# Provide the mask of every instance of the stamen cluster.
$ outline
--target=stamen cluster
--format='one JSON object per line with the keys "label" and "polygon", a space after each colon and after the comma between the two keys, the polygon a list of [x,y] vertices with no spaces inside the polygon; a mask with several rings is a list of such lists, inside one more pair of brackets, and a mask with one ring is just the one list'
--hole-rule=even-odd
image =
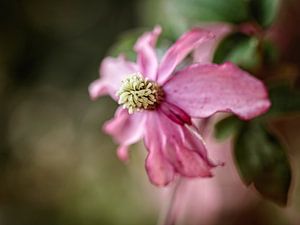
{"label": "stamen cluster", "polygon": [[160,87],[156,83],[145,78],[139,73],[134,74],[130,75],[125,79],[123,80],[120,88],[117,94],[119,98],[118,104],[123,104],[123,108],[127,108],[129,113],[131,114],[136,111],[140,111],[140,110],[144,109],[148,110],[155,109],[161,100],[163,95]]}

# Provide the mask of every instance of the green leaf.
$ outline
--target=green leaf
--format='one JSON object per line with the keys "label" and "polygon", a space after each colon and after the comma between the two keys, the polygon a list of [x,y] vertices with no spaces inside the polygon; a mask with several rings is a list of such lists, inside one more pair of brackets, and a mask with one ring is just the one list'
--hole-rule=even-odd
{"label": "green leaf", "polygon": [[279,9],[280,4],[280,0],[250,0],[250,8],[252,16],[256,19],[259,24],[264,27],[268,27],[272,24],[276,17]]}
{"label": "green leaf", "polygon": [[278,48],[273,42],[266,40],[264,40],[263,43],[263,59],[265,64],[268,65],[273,65],[278,62],[279,58],[279,52]]}
{"label": "green leaf", "polygon": [[245,69],[249,70],[254,68],[258,66],[260,62],[260,59],[258,53],[258,42],[257,38],[253,37],[249,37],[240,33],[236,33],[229,36],[222,41],[219,46],[214,56],[214,63],[222,63],[225,61],[230,61],[236,64]]}
{"label": "green leaf", "polygon": [[282,145],[274,135],[270,133],[259,123],[253,121],[246,124],[236,138],[234,154],[239,171],[242,178],[247,185],[249,185],[253,183],[258,192],[262,194],[266,198],[281,205],[285,205],[287,202],[288,193],[291,182],[291,168],[286,154]]}
{"label": "green leaf", "polygon": [[165,29],[167,29],[168,33],[173,33],[175,37],[189,29],[190,27],[198,25],[202,22],[226,22],[238,24],[246,21],[250,19],[249,8],[248,2],[244,0],[183,0],[148,0],[143,3],[141,8],[143,13],[142,17],[145,19],[147,24],[153,24],[157,23],[162,24]]}
{"label": "green leaf", "polygon": [[220,0],[184,0],[186,1],[178,0],[168,0],[170,6],[171,4],[178,9],[178,13],[187,19],[187,20],[196,22],[199,21],[224,21],[234,23],[239,23],[248,19],[247,1],[237,0],[228,0],[224,1]]}
{"label": "green leaf", "polygon": [[223,140],[227,138],[231,135],[237,133],[240,128],[242,127],[244,122],[238,119],[238,118],[234,116],[230,116],[226,118],[219,121],[215,126],[214,134],[217,139]]}
{"label": "green leaf", "polygon": [[276,17],[279,7],[279,0],[183,0],[147,0],[140,3],[141,18],[145,21],[142,22],[149,25],[160,24],[166,29],[168,34],[173,34],[175,37],[189,29],[190,27],[198,25],[202,22],[225,22],[239,24],[244,22],[256,20],[261,25],[264,27],[270,26]]}
{"label": "green leaf", "polygon": [[270,109],[266,115],[264,116],[281,116],[287,113],[300,113],[300,91],[298,90],[293,89],[287,85],[277,85],[269,88],[269,97],[271,101],[272,105]]}

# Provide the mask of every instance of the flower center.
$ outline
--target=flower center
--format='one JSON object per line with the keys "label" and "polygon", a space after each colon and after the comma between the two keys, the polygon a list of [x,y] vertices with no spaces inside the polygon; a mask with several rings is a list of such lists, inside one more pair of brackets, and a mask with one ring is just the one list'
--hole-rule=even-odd
{"label": "flower center", "polygon": [[143,109],[150,110],[154,110],[161,101],[163,97],[163,93],[162,89],[158,85],[158,84],[145,78],[139,73],[133,73],[135,74],[128,75],[128,77],[122,81],[121,86],[117,94],[119,98],[118,104],[123,104],[123,108],[127,108],[130,114],[136,111],[139,111]]}

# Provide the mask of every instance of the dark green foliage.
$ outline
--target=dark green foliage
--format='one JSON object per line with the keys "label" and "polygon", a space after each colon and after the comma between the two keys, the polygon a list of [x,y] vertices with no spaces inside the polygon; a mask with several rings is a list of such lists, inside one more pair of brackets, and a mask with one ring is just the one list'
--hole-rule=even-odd
{"label": "dark green foliage", "polygon": [[180,0],[167,0],[171,4],[176,5],[180,14],[189,21],[224,21],[234,23],[239,23],[247,20],[248,16],[249,18],[247,7],[247,1],[235,0],[225,0],[227,1],[219,0],[188,0],[184,1]]}
{"label": "dark green foliage", "polygon": [[222,63],[226,61],[230,61],[236,64],[245,69],[250,69],[258,66],[260,62],[260,57],[258,53],[258,42],[257,38],[253,37],[249,37],[240,33],[236,33],[229,36],[222,41],[217,50],[214,57],[214,63]]}
{"label": "dark green foliage", "polygon": [[265,197],[281,205],[285,205],[287,203],[288,193],[291,182],[291,170],[288,158],[284,150],[282,145],[275,136],[268,131],[260,124],[255,122],[252,122],[245,125],[240,131],[236,138],[234,154],[239,171],[242,178],[247,185],[253,184],[257,190],[259,192]]}
{"label": "dark green foliage", "polygon": [[251,14],[256,21],[263,27],[270,27],[276,18],[279,8],[280,4],[280,0],[250,0],[249,5]]}
{"label": "dark green foliage", "polygon": [[218,122],[215,126],[215,133],[214,133],[216,138],[222,140],[228,138],[230,135],[235,134],[236,134],[243,125],[244,122],[240,120],[236,117],[234,116],[230,116]]}
{"label": "dark green foliage", "polygon": [[287,85],[281,84],[282,85],[277,85],[269,88],[269,96],[273,105],[266,115],[267,116],[280,116],[284,114],[291,113],[299,113],[300,111],[300,92],[297,90],[293,89]]}
{"label": "dark green foliage", "polygon": [[280,205],[286,205],[288,196],[288,192],[291,184],[291,169],[289,160],[286,154],[286,150],[277,137],[266,129],[264,121],[268,117],[260,117],[252,121],[240,121],[237,117],[231,116],[218,122],[215,127],[215,136],[220,139],[223,139],[231,135],[234,135],[234,150],[233,152],[237,167],[240,173],[241,178],[245,183],[247,185],[253,184],[258,192],[268,199]]}

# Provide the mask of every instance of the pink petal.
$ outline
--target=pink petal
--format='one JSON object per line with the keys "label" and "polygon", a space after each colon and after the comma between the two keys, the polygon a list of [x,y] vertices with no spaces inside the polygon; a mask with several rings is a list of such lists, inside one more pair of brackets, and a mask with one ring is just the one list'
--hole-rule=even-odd
{"label": "pink petal", "polygon": [[224,23],[217,23],[215,24],[211,24],[207,25],[203,28],[210,31],[214,34],[215,34],[215,39],[208,40],[205,44],[199,45],[194,52],[193,57],[195,62],[204,64],[205,63],[209,63],[213,61],[213,58],[215,50],[224,37],[228,35],[229,33],[233,31],[233,27],[231,25]]}
{"label": "pink petal", "polygon": [[114,91],[111,89],[113,89],[109,83],[102,79],[98,79],[91,83],[88,88],[91,99],[95,100],[99,97],[107,94],[114,95],[112,96],[115,100]]}
{"label": "pink petal", "polygon": [[117,57],[119,58],[114,58],[108,57],[103,60],[100,67],[100,78],[92,83],[89,87],[89,92],[92,99],[95,99],[103,95],[109,94],[112,98],[116,100],[117,98],[116,93],[119,88],[121,84],[121,82],[126,76],[126,75],[138,72],[138,68],[137,67],[134,63],[126,61],[124,57],[122,56]]}
{"label": "pink petal", "polygon": [[163,145],[163,141],[161,137],[162,134],[160,130],[160,118],[158,114],[154,111],[150,112],[147,112],[147,116],[145,133],[144,142],[149,152],[147,157],[145,166],[150,180],[154,185],[160,186],[164,186],[170,183],[174,178],[174,169],[166,157],[164,153]]}
{"label": "pink petal", "polygon": [[199,133],[197,129],[195,129],[191,126],[188,126],[189,129],[184,129],[182,135],[183,140],[187,141],[186,142],[186,145],[188,149],[195,149],[197,152],[206,163],[208,165],[211,167],[221,166],[225,166],[223,162],[218,162],[216,163],[210,160],[207,153],[206,146],[203,139]]}
{"label": "pink petal", "polygon": [[187,127],[173,123],[170,119],[165,116],[166,115],[161,114],[160,117],[161,127],[161,131],[165,136],[165,144],[164,148],[167,156],[172,163],[176,171],[183,176],[190,177],[208,177],[212,176],[211,171],[210,173],[211,168],[217,166],[208,159],[206,147],[205,146],[201,139],[197,138]]}
{"label": "pink petal", "polygon": [[267,111],[270,106],[266,89],[262,82],[252,76],[231,63],[226,63],[222,65],[209,64],[203,65],[196,64],[178,72],[164,85],[164,89],[166,96],[166,101],[178,106],[186,112],[192,117],[197,117],[201,118],[208,117],[215,113],[220,111],[227,112],[231,112],[243,119],[251,119]]}
{"label": "pink petal", "polygon": [[[189,131],[186,127],[173,122],[161,111],[157,110],[156,112],[147,112],[147,116],[145,138],[145,143],[149,152],[146,163],[146,167],[151,181],[157,185],[165,185],[173,179],[172,171],[175,171],[181,175],[187,177],[208,177],[212,176],[210,169],[215,166],[208,159],[205,146],[200,138],[196,140],[196,138],[193,133]],[[158,163],[153,161],[158,158]]]}
{"label": "pink petal", "polygon": [[144,76],[149,78],[151,80],[156,80],[157,71],[158,65],[157,58],[155,50],[155,47],[157,39],[161,32],[161,27],[157,26],[153,29],[153,31],[152,32],[148,32],[142,35],[138,40],[134,47],[134,48],[137,53],[137,63],[140,69],[140,71]]}
{"label": "pink petal", "polygon": [[114,118],[104,124],[104,131],[109,134],[112,135],[115,140],[120,144],[124,146],[127,146],[132,144],[140,140],[143,136],[144,132],[145,118],[145,114],[142,112],[137,112],[133,114],[128,114],[128,110],[121,108],[123,107],[119,107],[116,112]]}
{"label": "pink petal", "polygon": [[163,102],[160,106],[160,110],[170,119],[174,122],[180,124],[178,125],[182,125],[186,124],[190,125],[192,124],[190,116],[188,114],[178,107],[174,105],[167,102]]}
{"label": "pink petal", "polygon": [[169,78],[171,74],[179,63],[193,50],[197,47],[204,42],[213,38],[214,38],[214,36],[211,32],[199,28],[195,28],[184,34],[176,41],[174,45],[170,47],[163,57],[158,71],[158,84],[162,84]]}

